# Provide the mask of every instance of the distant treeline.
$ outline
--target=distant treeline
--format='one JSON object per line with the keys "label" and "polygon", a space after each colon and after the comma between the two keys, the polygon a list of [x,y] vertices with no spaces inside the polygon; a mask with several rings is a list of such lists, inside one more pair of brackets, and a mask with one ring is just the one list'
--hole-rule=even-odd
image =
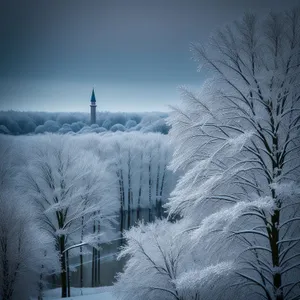
{"label": "distant treeline", "polygon": [[97,123],[90,126],[90,115],[87,113],[64,113],[42,112],[24,112],[14,111],[0,111],[0,133],[15,135],[32,134],[36,134],[48,132],[64,134],[69,133],[79,133],[77,134],[94,132],[99,133],[107,131],[130,131],[153,132],[159,132],[163,134],[168,134],[169,128],[165,121],[167,114],[158,112],[132,113],[119,112],[115,113],[109,112],[97,112]]}

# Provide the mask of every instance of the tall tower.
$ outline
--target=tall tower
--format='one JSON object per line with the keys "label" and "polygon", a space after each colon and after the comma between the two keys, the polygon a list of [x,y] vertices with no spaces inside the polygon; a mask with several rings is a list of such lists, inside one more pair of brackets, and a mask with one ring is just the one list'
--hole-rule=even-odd
{"label": "tall tower", "polygon": [[91,120],[91,124],[95,124],[96,122],[96,109],[97,105],[96,104],[96,100],[95,96],[94,89],[93,89],[91,97],[91,102],[90,106],[91,110],[90,112]]}

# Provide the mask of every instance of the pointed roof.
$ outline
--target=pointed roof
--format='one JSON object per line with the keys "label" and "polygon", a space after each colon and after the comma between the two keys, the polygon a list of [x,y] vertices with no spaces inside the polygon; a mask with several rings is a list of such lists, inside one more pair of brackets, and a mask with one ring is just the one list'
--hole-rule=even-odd
{"label": "pointed roof", "polygon": [[95,96],[94,89],[93,89],[91,97],[91,102],[96,102],[96,97]]}

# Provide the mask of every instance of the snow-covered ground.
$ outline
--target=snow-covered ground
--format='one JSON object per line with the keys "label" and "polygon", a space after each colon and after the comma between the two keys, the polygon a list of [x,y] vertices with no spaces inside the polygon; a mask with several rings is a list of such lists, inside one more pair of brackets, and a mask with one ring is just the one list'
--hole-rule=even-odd
{"label": "snow-covered ground", "polygon": [[[99,287],[97,288],[82,288],[84,289],[76,288],[71,288],[71,297],[69,298],[65,298],[63,299],[76,300],[115,300],[116,298],[112,296],[112,288],[114,287]],[[59,289],[52,289],[45,292],[45,296],[44,299],[47,300],[59,300],[63,298],[60,298],[61,289],[57,288]]]}

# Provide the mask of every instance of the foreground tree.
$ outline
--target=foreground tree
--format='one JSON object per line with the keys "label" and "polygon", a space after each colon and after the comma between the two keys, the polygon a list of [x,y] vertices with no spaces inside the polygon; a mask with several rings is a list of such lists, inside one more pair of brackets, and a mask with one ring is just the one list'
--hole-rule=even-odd
{"label": "foreground tree", "polygon": [[[300,296],[300,243],[300,237],[297,229],[300,225],[299,179],[300,171],[299,157],[300,143],[300,13],[298,8],[283,14],[271,14],[262,21],[252,14],[246,14],[243,19],[221,30],[214,35],[207,46],[195,44],[191,46],[196,60],[213,75],[211,80],[207,81],[199,94],[183,89],[183,106],[174,109],[169,120],[172,126],[171,135],[177,146],[171,166],[173,170],[181,169],[185,171],[185,176],[181,177],[173,193],[169,204],[170,214],[179,214],[192,221],[186,229],[191,232],[192,241],[207,254],[207,260],[212,264],[223,259],[233,259],[235,264],[228,263],[226,268],[215,269],[218,274],[232,272],[232,276],[239,276],[238,289],[243,291],[244,297],[256,299],[297,300]],[[193,271],[184,275],[181,280],[177,281],[178,289],[199,288],[200,295],[206,287],[200,284],[204,281],[203,274]],[[231,252],[224,248],[220,251],[220,242],[230,241]],[[207,245],[206,249],[202,248],[203,242]],[[217,279],[214,288],[219,284]]]}

